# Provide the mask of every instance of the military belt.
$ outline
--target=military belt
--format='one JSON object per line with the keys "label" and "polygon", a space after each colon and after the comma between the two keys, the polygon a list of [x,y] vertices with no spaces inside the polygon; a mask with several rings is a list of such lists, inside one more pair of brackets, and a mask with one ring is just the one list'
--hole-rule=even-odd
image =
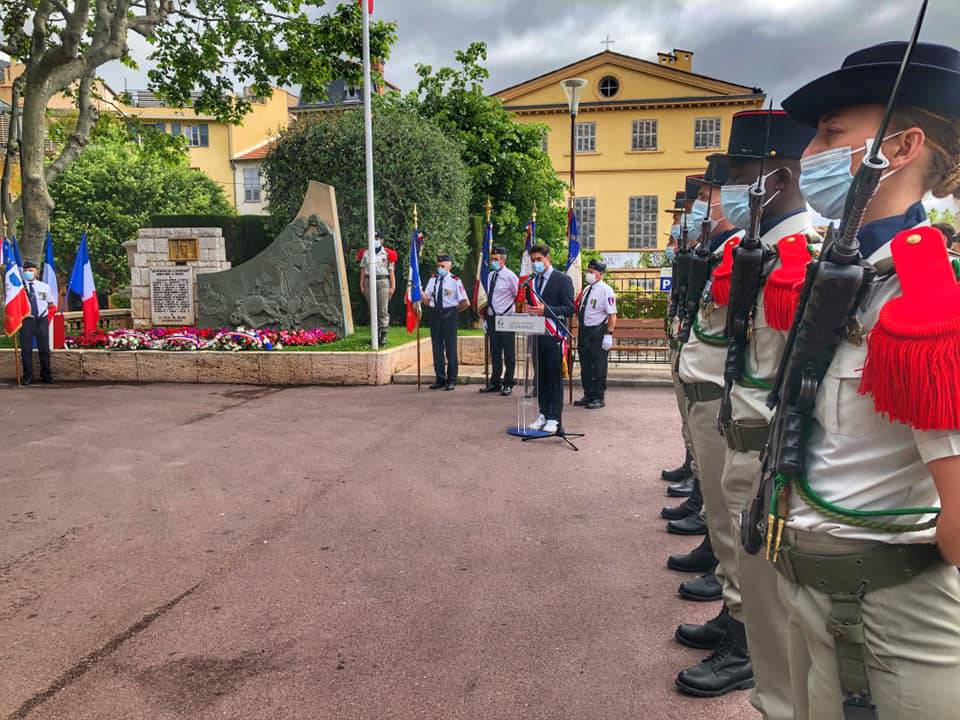
{"label": "military belt", "polygon": [[740,452],[748,452],[753,451],[762,452],[766,446],[769,434],[769,423],[731,421],[723,425],[723,432],[728,448]]}
{"label": "military belt", "polygon": [[843,712],[845,720],[875,720],[879,717],[871,698],[867,662],[868,652],[862,614],[862,602],[866,593],[903,584],[933,567],[944,562],[936,546],[931,544],[899,545],[885,545],[857,554],[835,556],[804,553],[788,547],[782,549],[774,567],[785,577],[792,582],[826,593],[831,601],[831,616],[826,628],[834,638],[841,686],[844,695]]}
{"label": "military belt", "polygon": [[716,384],[708,382],[701,382],[697,383],[683,383],[683,389],[689,402],[693,403],[702,402],[708,402],[721,399],[723,395],[723,388]]}

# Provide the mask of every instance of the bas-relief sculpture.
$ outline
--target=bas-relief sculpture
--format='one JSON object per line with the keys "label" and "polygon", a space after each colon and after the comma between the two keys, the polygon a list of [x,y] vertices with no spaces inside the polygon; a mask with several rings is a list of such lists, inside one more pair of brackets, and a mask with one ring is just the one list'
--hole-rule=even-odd
{"label": "bas-relief sculpture", "polygon": [[[344,336],[352,334],[353,326],[347,292],[346,273],[341,244],[335,230],[338,226],[333,188],[319,183],[311,183],[298,217],[257,257],[229,271],[198,276],[200,322],[201,327],[243,326],[252,328],[305,329],[323,328]],[[332,221],[328,224],[322,214]]]}

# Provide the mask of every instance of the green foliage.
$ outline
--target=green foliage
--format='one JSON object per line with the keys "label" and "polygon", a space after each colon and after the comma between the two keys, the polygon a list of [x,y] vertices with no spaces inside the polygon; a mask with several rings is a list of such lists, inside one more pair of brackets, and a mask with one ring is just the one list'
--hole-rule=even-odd
{"label": "green foliage", "polygon": [[396,102],[436,122],[445,133],[457,142],[471,178],[472,192],[469,209],[472,214],[484,216],[487,197],[492,201],[496,240],[507,246],[511,264],[519,263],[526,227],[535,203],[538,210],[538,240],[548,243],[560,258],[566,255],[566,213],[564,207],[564,185],[558,179],[548,156],[543,150],[544,126],[515,123],[501,101],[485,94],[482,85],[489,74],[483,64],[487,56],[486,44],[478,42],[455,54],[459,68],[444,67],[434,71],[430,65],[418,65],[419,85],[416,91]]}
{"label": "green foliage", "polygon": [[229,214],[233,212],[220,185],[191,167],[183,145],[169,142],[158,132],[146,127],[139,132],[139,142],[124,122],[111,115],[104,114],[98,122],[86,151],[60,175],[50,188],[55,204],[50,226],[58,268],[61,273],[69,273],[81,234],[86,229],[91,260],[98,289],[106,293],[129,283],[127,255],[121,243],[135,239],[139,228],[149,226],[149,219],[156,214],[183,213],[206,213]]}
{"label": "green foliage", "polygon": [[665,317],[668,309],[669,296],[665,293],[647,293],[625,291],[616,293],[618,316],[625,319],[638,319],[661,318]]}
{"label": "green foliage", "polygon": [[956,221],[957,219],[954,213],[948,210],[942,210],[932,209],[927,213],[931,224],[938,224],[942,223],[951,225],[956,227]]}
{"label": "green foliage", "polygon": [[[423,279],[428,278],[433,257],[440,249],[452,253],[457,268],[462,268],[466,257],[465,234],[470,183],[457,146],[434,124],[379,98],[374,99],[374,163],[377,229],[387,238],[386,244],[398,252],[397,289],[390,307],[393,317],[401,316],[405,289],[405,265],[410,243],[413,205],[418,204],[421,226],[427,234],[421,262]],[[367,245],[367,227],[363,116],[360,111],[327,112],[310,121],[284,131],[262,167],[270,192],[271,229],[277,233],[296,216],[310,180],[321,180],[336,187],[339,217],[355,306],[355,316],[361,323],[367,314],[359,291],[357,251]]]}

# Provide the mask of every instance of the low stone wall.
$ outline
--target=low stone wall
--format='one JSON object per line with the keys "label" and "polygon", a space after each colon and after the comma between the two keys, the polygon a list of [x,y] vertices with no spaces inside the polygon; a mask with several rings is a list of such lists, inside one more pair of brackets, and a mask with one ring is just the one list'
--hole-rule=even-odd
{"label": "low stone wall", "polygon": [[[201,383],[267,385],[389,385],[395,372],[416,366],[416,342],[411,342],[382,352],[334,352],[312,351],[231,352],[63,350],[52,352],[53,373],[57,382],[154,383]],[[16,373],[14,350],[0,350],[0,378],[15,381]],[[429,366],[430,340],[420,341],[425,364]],[[35,373],[40,369],[35,355]]]}

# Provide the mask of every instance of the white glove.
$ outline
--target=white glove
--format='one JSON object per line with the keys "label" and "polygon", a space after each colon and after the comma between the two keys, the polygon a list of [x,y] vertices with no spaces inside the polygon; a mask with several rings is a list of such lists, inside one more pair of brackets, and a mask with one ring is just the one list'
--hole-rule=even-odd
{"label": "white glove", "polygon": [[602,348],[604,351],[608,351],[612,349],[613,343],[613,334],[605,334],[602,341]]}

